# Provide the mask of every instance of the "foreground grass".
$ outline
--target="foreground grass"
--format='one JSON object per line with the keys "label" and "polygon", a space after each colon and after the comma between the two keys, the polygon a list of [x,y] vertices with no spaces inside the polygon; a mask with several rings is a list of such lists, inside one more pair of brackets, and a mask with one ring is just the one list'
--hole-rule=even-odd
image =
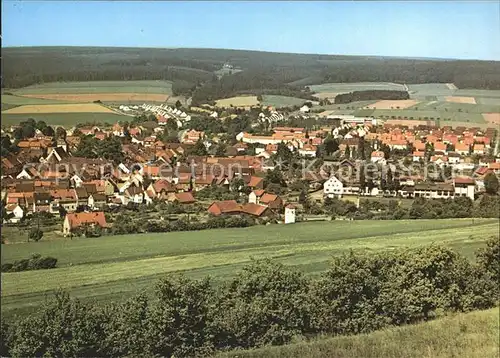
{"label": "foreground grass", "polygon": [[278,347],[269,347],[246,351],[235,351],[219,355],[220,358],[257,358],[261,357],[272,358],[304,357],[313,358],[340,358],[379,357],[390,358],[457,357],[480,358],[498,357],[500,353],[499,346],[499,307],[489,310],[449,316],[437,320],[416,325],[392,328],[367,334],[318,339],[311,342],[304,342]]}
{"label": "foreground grass", "polygon": [[466,220],[454,219],[447,220],[323,222],[282,225],[260,226],[242,229],[229,229],[153,234],[115,236],[90,239],[63,240],[7,245],[2,245],[2,263],[9,262],[27,257],[34,252],[58,258],[58,268],[50,270],[30,271],[2,274],[2,312],[7,315],[26,312],[36,309],[47,294],[58,288],[66,288],[73,296],[86,300],[112,301],[127,298],[141,291],[151,292],[157,279],[166,273],[182,272],[191,277],[198,278],[210,275],[218,282],[226,280],[254,258],[270,257],[279,262],[292,266],[308,274],[318,274],[327,268],[332,255],[339,255],[353,249],[359,251],[376,251],[409,248],[438,243],[451,247],[470,258],[488,237],[498,234],[498,220]]}

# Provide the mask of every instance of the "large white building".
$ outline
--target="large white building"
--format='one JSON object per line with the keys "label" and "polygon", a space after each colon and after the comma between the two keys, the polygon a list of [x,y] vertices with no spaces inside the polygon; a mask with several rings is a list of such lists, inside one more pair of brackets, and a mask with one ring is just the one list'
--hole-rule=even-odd
{"label": "large white building", "polygon": [[331,198],[338,197],[336,198],[341,198],[343,193],[344,186],[342,182],[334,176],[332,176],[324,183],[323,190],[324,196]]}

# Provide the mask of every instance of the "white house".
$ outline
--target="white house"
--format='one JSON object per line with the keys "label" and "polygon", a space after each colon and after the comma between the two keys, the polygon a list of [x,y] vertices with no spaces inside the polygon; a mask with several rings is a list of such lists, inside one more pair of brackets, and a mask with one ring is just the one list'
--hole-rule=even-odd
{"label": "white house", "polygon": [[306,157],[316,157],[316,152],[317,148],[316,147],[312,145],[307,144],[300,148],[299,151],[299,155]]}
{"label": "white house", "polygon": [[451,164],[457,164],[459,163],[461,159],[461,155],[457,153],[453,152],[449,152],[451,153],[448,153],[448,162]]}
{"label": "white house", "polygon": [[20,206],[16,204],[14,204],[6,207],[6,213],[14,215],[9,220],[10,223],[18,223],[24,216],[24,209]]}
{"label": "white house", "polygon": [[285,208],[285,218],[284,223],[286,224],[295,223],[296,217],[296,208],[292,204],[288,204]]}
{"label": "white house", "polygon": [[300,112],[304,113],[308,113],[310,110],[310,108],[306,105],[302,106],[299,110],[300,110]]}
{"label": "white house", "polygon": [[336,198],[341,198],[341,197],[343,193],[343,188],[344,186],[342,182],[334,176],[332,176],[324,183],[323,190],[324,196],[331,198],[338,197]]}
{"label": "white house", "polygon": [[74,187],[81,187],[83,183],[83,180],[79,176],[75,174],[70,179],[70,181],[74,183]]}
{"label": "white house", "polygon": [[465,177],[463,178],[455,178],[454,181],[454,187],[455,197],[464,196],[468,197],[472,200],[474,200],[475,187],[475,183],[474,179],[473,179]]}

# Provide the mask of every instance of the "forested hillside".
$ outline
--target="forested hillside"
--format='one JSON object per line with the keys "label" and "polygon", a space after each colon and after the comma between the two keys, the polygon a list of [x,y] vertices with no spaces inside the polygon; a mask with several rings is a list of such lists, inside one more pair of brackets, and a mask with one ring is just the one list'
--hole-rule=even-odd
{"label": "forested hillside", "polygon": [[[2,88],[17,88],[39,83],[59,81],[136,80],[173,80],[173,90],[176,95],[193,95],[194,104],[243,93],[264,94],[278,94],[309,98],[309,94],[303,86],[332,82],[453,83],[460,88],[500,89],[500,61],[419,60],[395,58],[272,53],[268,52],[216,49],[155,49],[137,48],[34,47],[30,48],[3,48],[3,77]],[[225,63],[240,68],[241,72],[223,76],[219,80],[214,72],[220,69]]]}

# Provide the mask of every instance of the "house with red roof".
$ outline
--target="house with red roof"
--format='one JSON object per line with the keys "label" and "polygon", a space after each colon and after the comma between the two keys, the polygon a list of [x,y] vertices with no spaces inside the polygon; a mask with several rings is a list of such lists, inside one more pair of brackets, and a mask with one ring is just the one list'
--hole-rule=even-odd
{"label": "house with red roof", "polygon": [[65,236],[69,235],[76,230],[85,226],[93,227],[98,226],[102,228],[108,227],[104,213],[105,212],[90,212],[72,213],[68,213],[65,217],[63,224],[63,233]]}
{"label": "house with red roof", "polygon": [[485,145],[483,144],[474,144],[473,149],[473,153],[481,155],[486,153]]}
{"label": "house with red roof", "polygon": [[246,214],[250,215],[254,217],[260,217],[271,216],[272,214],[271,210],[266,206],[253,203],[240,204],[233,200],[226,200],[224,201],[216,201],[211,204],[208,209],[209,213],[215,216],[226,215],[239,215]]}
{"label": "house with red roof", "polygon": [[457,143],[455,147],[455,152],[462,155],[467,155],[469,154],[470,146],[469,144],[461,143]]}
{"label": "house with red roof", "polygon": [[249,203],[257,204],[266,206],[273,210],[281,210],[283,206],[283,200],[277,195],[270,193],[268,193],[261,189],[252,191],[249,195]]}
{"label": "house with red roof", "polygon": [[464,197],[468,197],[472,200],[474,200],[474,198],[475,188],[476,184],[474,179],[469,177],[458,177],[453,179],[454,189],[455,193],[455,197],[463,196]]}
{"label": "house with red roof", "polygon": [[182,192],[178,193],[170,193],[168,196],[167,201],[172,202],[176,202],[180,204],[192,204],[196,202],[196,200],[193,196],[191,192]]}

